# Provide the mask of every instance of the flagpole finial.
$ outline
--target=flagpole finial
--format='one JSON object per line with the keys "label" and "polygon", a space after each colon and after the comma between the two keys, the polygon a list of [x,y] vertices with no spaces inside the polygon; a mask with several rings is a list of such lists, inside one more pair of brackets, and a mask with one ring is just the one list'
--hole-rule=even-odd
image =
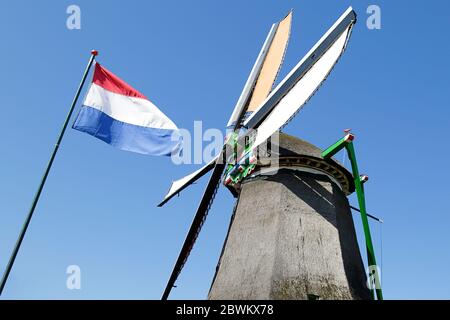
{"label": "flagpole finial", "polygon": [[98,55],[98,51],[96,50],[91,50],[91,54],[94,56],[97,56]]}

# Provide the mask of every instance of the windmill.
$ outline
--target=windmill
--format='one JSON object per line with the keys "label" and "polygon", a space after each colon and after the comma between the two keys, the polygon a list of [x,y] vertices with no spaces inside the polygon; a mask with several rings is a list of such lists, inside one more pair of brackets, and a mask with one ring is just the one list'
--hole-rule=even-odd
{"label": "windmill", "polygon": [[212,171],[189,230],[170,277],[162,297],[163,300],[167,299],[174,284],[187,260],[202,227],[221,181],[225,184],[236,197],[239,192],[239,186],[252,172],[255,168],[258,157],[257,148],[261,146],[295,116],[321,85],[333,68],[346,48],[353,27],[356,21],[356,14],[350,6],[312,48],[274,89],[273,86],[284,57],[290,33],[292,15],[292,11],[280,22],[273,24],[259,54],[235,107],[227,124],[228,134],[221,152],[214,159],[198,170],[180,179],[173,182],[168,192],[159,206],[163,205],[172,198],[208,172]]}

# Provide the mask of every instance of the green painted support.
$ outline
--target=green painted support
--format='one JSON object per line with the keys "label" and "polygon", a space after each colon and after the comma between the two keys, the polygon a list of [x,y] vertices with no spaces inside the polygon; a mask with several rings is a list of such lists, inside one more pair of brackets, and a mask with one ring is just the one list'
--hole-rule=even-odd
{"label": "green painted support", "polygon": [[[375,284],[376,286],[375,291],[378,300],[383,300],[383,296],[381,287],[379,287],[380,283],[379,275],[374,251],[366,208],[364,191],[363,182],[362,182],[359,174],[353,142],[354,136],[349,134],[322,152],[322,157],[325,159],[329,159],[338,152],[344,148],[346,149],[351,164],[352,170],[361,216],[364,232],[366,245],[368,264],[370,270],[374,269],[374,273],[372,274],[375,278]],[[374,298],[374,292],[371,290],[372,297]]]}
{"label": "green painted support", "polygon": [[326,159],[329,159],[345,147],[348,142],[353,140],[354,136],[351,134],[349,134],[339,140],[335,143],[322,152],[322,157]]}

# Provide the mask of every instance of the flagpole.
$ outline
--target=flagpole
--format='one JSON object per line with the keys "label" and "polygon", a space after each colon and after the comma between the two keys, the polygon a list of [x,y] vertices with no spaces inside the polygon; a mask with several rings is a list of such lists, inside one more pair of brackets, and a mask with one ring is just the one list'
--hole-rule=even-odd
{"label": "flagpole", "polygon": [[73,112],[82,89],[90,69],[95,58],[98,54],[97,50],[92,50],[90,59],[83,75],[83,76],[71,105],[70,109],[63,124],[61,131],[58,137],[52,153],[32,203],[25,221],[7,265],[6,269],[3,275],[0,285],[0,296],[2,293],[4,288],[18,252],[37,204],[49,173],[63,137]]}

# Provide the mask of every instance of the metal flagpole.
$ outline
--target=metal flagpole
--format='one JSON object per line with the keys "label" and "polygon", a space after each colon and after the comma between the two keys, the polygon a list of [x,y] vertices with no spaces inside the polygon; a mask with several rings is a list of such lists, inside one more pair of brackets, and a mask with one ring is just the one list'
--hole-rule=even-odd
{"label": "metal flagpole", "polygon": [[0,287],[0,296],[2,293],[5,285],[24,237],[33,214],[44,186],[49,173],[63,137],[77,102],[79,96],[93,62],[98,54],[97,50],[92,50],[90,59],[84,73],[74,98],[72,102],[71,106],[61,130],[46,168],[32,203],[25,221],[7,265],[6,269],[1,280]]}

